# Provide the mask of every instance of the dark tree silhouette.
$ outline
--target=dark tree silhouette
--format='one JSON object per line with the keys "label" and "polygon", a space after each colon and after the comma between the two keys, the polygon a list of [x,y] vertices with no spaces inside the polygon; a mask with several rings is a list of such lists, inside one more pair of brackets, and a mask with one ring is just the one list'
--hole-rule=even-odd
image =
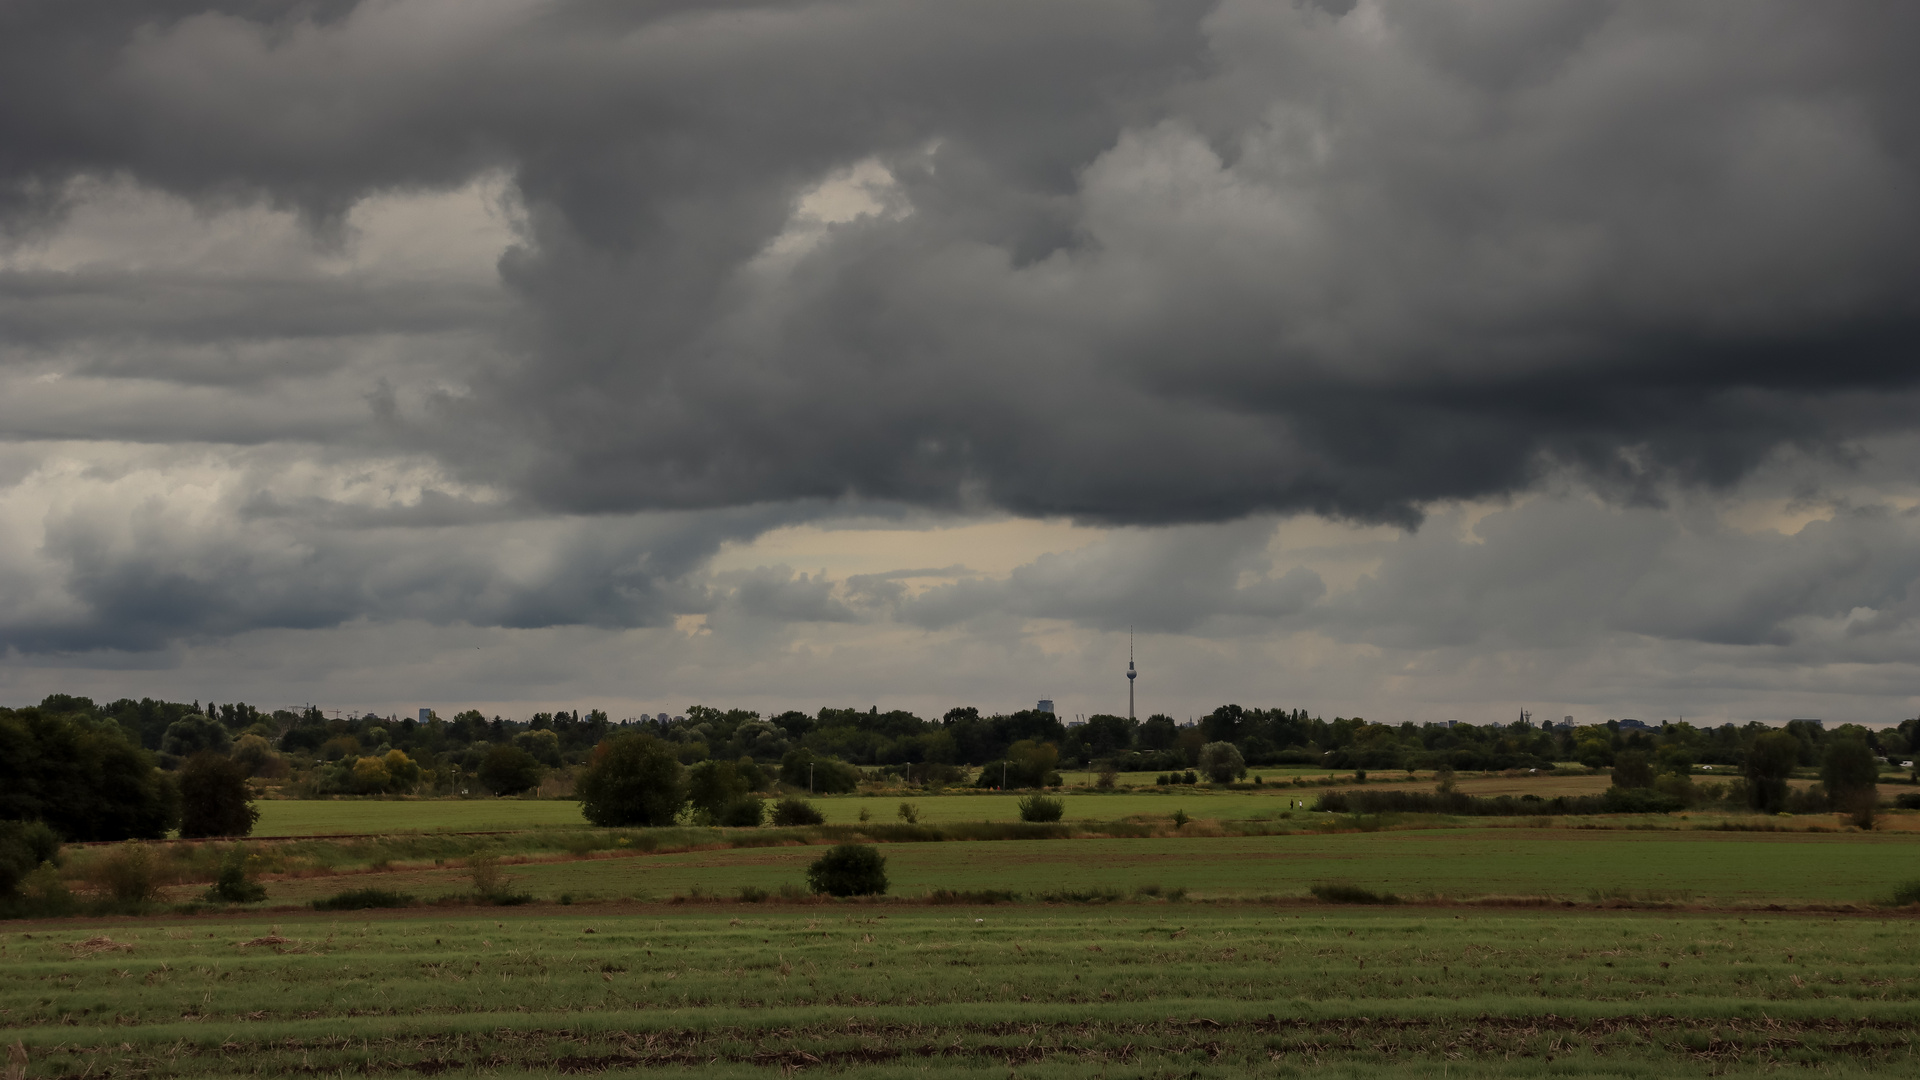
{"label": "dark tree silhouette", "polygon": [[248,782],[249,770],[228,758],[208,751],[192,758],[179,774],[180,802],[180,835],[184,838],[244,836],[250,834],[260,812],[253,804],[253,792]]}
{"label": "dark tree silhouette", "polygon": [[632,733],[617,735],[599,744],[575,785],[584,818],[598,826],[659,826],[671,824],[687,799],[686,773],[671,748],[650,734]]}

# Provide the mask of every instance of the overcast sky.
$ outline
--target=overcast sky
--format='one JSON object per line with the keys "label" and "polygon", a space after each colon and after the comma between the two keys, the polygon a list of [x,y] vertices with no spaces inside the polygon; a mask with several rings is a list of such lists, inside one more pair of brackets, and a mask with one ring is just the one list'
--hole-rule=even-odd
{"label": "overcast sky", "polygon": [[1218,0],[840,0],[805,4],[707,0],[322,0],[316,3],[14,0],[0,7],[0,701],[22,705],[53,691],[381,710],[603,708],[618,716],[716,706],[1016,709],[1053,697],[1063,713],[1125,712],[1129,628],[1137,634],[1139,711],[1195,715],[1226,701],[1386,720],[1639,719],[1899,721],[1920,701],[1920,5],[1836,0]]}

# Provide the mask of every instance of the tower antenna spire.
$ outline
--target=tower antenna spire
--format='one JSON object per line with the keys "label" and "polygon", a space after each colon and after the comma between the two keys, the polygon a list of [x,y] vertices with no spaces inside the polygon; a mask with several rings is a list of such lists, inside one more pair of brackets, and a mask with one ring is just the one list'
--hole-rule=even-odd
{"label": "tower antenna spire", "polygon": [[1134,661],[1134,629],[1130,625],[1129,632],[1129,661],[1126,675],[1128,680],[1129,692],[1129,710],[1128,719],[1131,721],[1135,719],[1134,681],[1137,677],[1137,672]]}

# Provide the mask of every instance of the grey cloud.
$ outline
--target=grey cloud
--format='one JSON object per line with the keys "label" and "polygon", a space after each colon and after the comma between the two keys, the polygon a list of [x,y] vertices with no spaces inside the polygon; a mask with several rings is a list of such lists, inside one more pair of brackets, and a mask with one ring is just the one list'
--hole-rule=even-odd
{"label": "grey cloud", "polygon": [[[250,194],[297,208],[322,227],[370,191],[453,185],[485,168],[507,167],[528,210],[529,243],[502,262],[519,321],[407,437],[466,471],[563,512],[706,507],[845,496],[1149,524],[1303,510],[1411,524],[1428,502],[1520,490],[1569,467],[1623,499],[1647,499],[1669,482],[1729,485],[1783,445],[1837,452],[1864,433],[1904,429],[1912,396],[1915,334],[1917,82],[1904,51],[1920,16],[1899,5],[1657,2],[1261,4],[1230,2],[965,5],[908,3],[485,7],[411,21],[405,5],[308,8],[14,5],[0,68],[0,178],[20,208],[77,173],[118,174],[206,201]],[[870,157],[887,165],[910,212],[839,224],[783,271],[755,263],[804,189],[833,170]],[[315,326],[386,317],[322,307]]]}
{"label": "grey cloud", "polygon": [[[576,625],[615,628],[668,625],[679,615],[708,611],[729,593],[715,589],[700,570],[723,541],[755,535],[794,516],[793,508],[590,519],[527,518],[430,491],[415,507],[381,513],[318,499],[277,499],[257,494],[208,506],[170,507],[163,498],[84,498],[47,518],[37,573],[0,579],[9,615],[0,622],[0,648],[29,652],[160,649],[172,642],[223,637],[262,629],[334,627],[365,619],[518,628]],[[751,580],[739,588],[743,605],[785,618],[803,617],[810,584],[804,579],[782,586]]]}
{"label": "grey cloud", "polygon": [[854,622],[860,617],[834,595],[834,583],[822,572],[818,574],[794,573],[789,567],[779,566],[732,574],[715,575],[716,586],[732,588],[731,602],[741,612],[749,616],[786,622]]}
{"label": "grey cloud", "polygon": [[897,601],[897,617],[916,626],[938,628],[986,616],[1062,619],[1110,632],[1135,627],[1155,633],[1186,633],[1211,620],[1240,618],[1270,621],[1303,612],[1326,592],[1320,577],[1308,568],[1295,567],[1276,573],[1263,551],[1272,530],[1271,522],[1243,522],[1230,525],[1151,530],[1122,530],[1087,548],[1046,556],[1016,569],[1005,579],[964,579]]}

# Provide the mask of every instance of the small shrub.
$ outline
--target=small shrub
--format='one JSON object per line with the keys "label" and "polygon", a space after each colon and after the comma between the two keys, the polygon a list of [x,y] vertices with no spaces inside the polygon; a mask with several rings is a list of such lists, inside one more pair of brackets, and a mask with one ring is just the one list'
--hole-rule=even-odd
{"label": "small shrub", "polygon": [[504,886],[508,878],[501,870],[498,857],[491,855],[474,855],[468,859],[468,870],[475,895],[485,899],[490,899],[503,893]]}
{"label": "small shrub", "polygon": [[155,899],[158,893],[158,883],[152,854],[147,845],[130,841],[118,846],[96,864],[92,880],[96,888],[118,902],[131,904],[142,903]]}
{"label": "small shrub", "polygon": [[1027,822],[1053,822],[1060,821],[1064,814],[1065,805],[1063,800],[1033,793],[1020,799],[1018,804],[1020,819]]}
{"label": "small shrub", "polygon": [[953,890],[944,888],[929,891],[925,896],[930,904],[943,905],[964,905],[1010,903],[1018,899],[1018,894],[1009,890]]}
{"label": "small shrub", "polygon": [[1896,795],[1894,801],[1895,807],[1901,809],[1920,809],[1920,793],[1903,793]]}
{"label": "small shrub", "polygon": [[765,889],[751,885],[741,886],[738,892],[738,897],[741,902],[748,903],[761,903],[768,899],[771,894]]}
{"label": "small shrub", "polygon": [[765,819],[765,809],[763,800],[757,797],[747,796],[725,804],[716,816],[716,823],[725,827],[752,828],[760,827]]}
{"label": "small shrub", "polygon": [[796,826],[819,825],[824,823],[824,816],[809,802],[796,796],[788,796],[778,801],[772,813],[772,823],[777,826]]}
{"label": "small shrub", "polygon": [[209,902],[240,903],[253,903],[266,900],[267,889],[254,879],[248,868],[249,854],[240,847],[233,847],[222,860],[216,881],[204,894],[203,899]]}
{"label": "small shrub", "polygon": [[1136,887],[1135,891],[1137,895],[1149,897],[1156,897],[1160,895],[1162,891],[1161,886],[1156,883],[1148,883]]}
{"label": "small shrub", "polygon": [[564,906],[571,906],[574,902],[574,896],[570,893],[562,893],[558,899],[559,903]]}
{"label": "small shrub", "polygon": [[1185,887],[1175,887],[1165,891],[1166,898],[1170,901],[1176,902],[1184,900],[1187,896],[1189,890]]}
{"label": "small shrub", "polygon": [[58,836],[42,822],[2,821],[0,825],[0,898],[10,897],[25,879],[43,864],[55,862],[59,856],[60,842]]}
{"label": "small shrub", "polygon": [[806,875],[808,886],[816,894],[824,893],[838,897],[885,894],[889,884],[885,872],[885,858],[872,846],[855,844],[842,844],[834,847],[811,864]]}
{"label": "small shrub", "polygon": [[393,891],[374,888],[347,891],[312,901],[313,909],[321,911],[341,911],[407,907],[414,903],[414,896]]}
{"label": "small shrub", "polygon": [[903,802],[898,805],[897,813],[900,819],[909,824],[918,824],[919,808],[914,803]]}
{"label": "small shrub", "polygon": [[1118,772],[1110,765],[1101,769],[1096,780],[1096,788],[1100,790],[1113,790],[1117,784]]}
{"label": "small shrub", "polygon": [[1920,903],[1920,880],[1913,880],[1896,887],[1893,893],[1892,902],[1894,906],[1907,906]]}
{"label": "small shrub", "polygon": [[1400,902],[1398,897],[1390,893],[1377,893],[1359,886],[1337,883],[1317,883],[1309,887],[1310,893],[1321,901],[1329,903],[1362,904],[1396,904]]}
{"label": "small shrub", "polygon": [[1177,829],[1183,828],[1185,824],[1192,820],[1183,809],[1177,809],[1171,817]]}
{"label": "small shrub", "polygon": [[857,818],[861,823],[865,823],[871,821],[871,814],[869,808],[863,807],[858,812]]}
{"label": "small shrub", "polygon": [[1107,903],[1126,899],[1124,891],[1110,887],[1094,887],[1085,889],[1070,889],[1049,891],[1038,894],[1038,900],[1049,903]]}

